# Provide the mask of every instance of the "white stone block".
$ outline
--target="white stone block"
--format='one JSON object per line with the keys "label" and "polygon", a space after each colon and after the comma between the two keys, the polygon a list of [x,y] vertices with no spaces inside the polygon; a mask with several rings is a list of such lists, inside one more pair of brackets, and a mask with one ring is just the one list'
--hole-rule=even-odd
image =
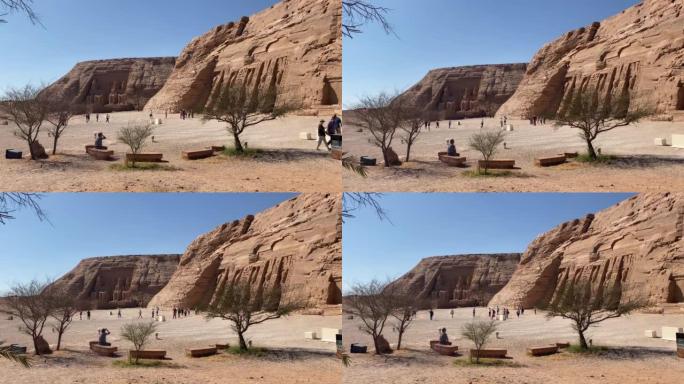
{"label": "white stone block", "polygon": [[157,321],[160,322],[165,322],[166,320],[164,315],[160,315],[159,317],[158,315]]}
{"label": "white stone block", "polygon": [[514,131],[514,128],[512,124],[507,124],[506,127],[506,131],[510,132]]}
{"label": "white stone block", "polygon": [[667,142],[665,138],[655,138],[654,141],[654,145],[659,146],[664,146],[668,143]]}
{"label": "white stone block", "polygon": [[157,118],[155,119],[154,120],[154,124],[157,125],[162,125],[162,120],[161,118]]}
{"label": "white stone block", "polygon": [[327,328],[322,328],[320,337],[322,341],[335,343],[336,341],[336,335],[341,334],[341,330],[339,329]]}
{"label": "white stone block", "polygon": [[645,336],[649,338],[655,338],[657,337],[656,332],[655,330],[645,330],[644,333]]}
{"label": "white stone block", "polygon": [[304,332],[304,335],[305,339],[313,339],[311,340],[317,339],[317,335],[316,332]]}
{"label": "white stone block", "polygon": [[673,147],[680,148],[684,148],[684,135],[680,134],[673,134],[672,137],[671,142],[671,146]]}
{"label": "white stone block", "polygon": [[299,137],[303,140],[313,140],[313,137],[311,133],[307,132],[300,132]]}
{"label": "white stone block", "polygon": [[498,315],[498,320],[501,321],[505,321],[505,316],[503,314],[499,314],[501,315]]}
{"label": "white stone block", "polygon": [[664,340],[676,341],[676,333],[684,333],[684,329],[680,327],[662,327],[661,334],[661,338]]}

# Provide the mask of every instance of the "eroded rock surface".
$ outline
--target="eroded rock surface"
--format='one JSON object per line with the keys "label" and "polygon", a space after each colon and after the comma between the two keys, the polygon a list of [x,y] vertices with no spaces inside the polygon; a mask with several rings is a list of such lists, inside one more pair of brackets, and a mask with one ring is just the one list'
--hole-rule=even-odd
{"label": "eroded rock surface", "polygon": [[425,112],[434,119],[454,119],[493,116],[502,104],[510,98],[516,90],[525,73],[526,63],[518,64],[480,65],[436,69],[429,72],[422,80],[398,97],[413,106]]}
{"label": "eroded rock surface", "polygon": [[392,283],[396,287],[413,296],[425,307],[431,306],[441,308],[446,308],[463,306],[484,305],[501,289],[506,285],[513,274],[520,259],[521,254],[517,253],[509,254],[480,254],[432,257],[423,259],[410,271]]}
{"label": "eroded rock surface", "polygon": [[45,89],[44,93],[52,99],[62,100],[77,108],[81,113],[89,109],[93,112],[103,112],[142,109],[149,99],[160,90],[173,70],[176,58],[172,57],[158,57],[156,58],[134,58],[88,61],[76,64],[70,72]]}
{"label": "eroded rock surface", "polygon": [[515,93],[501,108],[497,114],[525,118],[555,113],[578,90],[588,86],[598,89],[603,98],[624,96],[630,99],[630,108],[649,108],[660,114],[682,119],[684,108],[684,3],[680,0],[646,0],[612,17],[568,33],[562,37],[544,46],[534,57],[528,66],[526,74]]}
{"label": "eroded rock surface", "polygon": [[616,287],[621,290],[623,298],[637,298],[649,301],[652,305],[684,302],[684,258],[682,238],[684,231],[684,194],[665,194],[639,195],[600,212],[563,224],[540,236],[532,242],[524,254],[516,271],[506,286],[491,300],[490,305],[503,305],[514,306],[520,303],[527,308],[547,304],[561,286],[581,280],[589,280],[595,293],[602,289]]}
{"label": "eroded rock surface", "polygon": [[277,94],[275,105],[296,104],[304,110],[312,113],[338,109],[341,104],[341,54],[341,3],[337,0],[284,0],[269,8],[249,17],[217,27],[190,42],[180,54],[174,70],[164,87],[147,105],[147,109],[163,110],[200,109],[214,100],[221,89],[237,82],[246,84],[262,94],[271,91]]}
{"label": "eroded rock surface", "polygon": [[54,288],[64,289],[75,297],[80,307],[84,309],[106,309],[120,307],[128,307],[145,306],[167,283],[176,269],[180,260],[180,255],[138,255],[130,256],[97,257],[82,260],[75,268],[53,283]]}
{"label": "eroded rock surface", "polygon": [[303,194],[263,212],[221,225],[212,231],[199,237],[190,244],[181,258],[179,267],[165,288],[154,297],[148,306],[194,308],[211,302],[215,294],[234,281],[247,281],[257,293],[263,288],[279,288],[282,293],[282,300],[296,299],[315,307],[341,304],[342,255],[341,250],[341,197],[336,194]]}

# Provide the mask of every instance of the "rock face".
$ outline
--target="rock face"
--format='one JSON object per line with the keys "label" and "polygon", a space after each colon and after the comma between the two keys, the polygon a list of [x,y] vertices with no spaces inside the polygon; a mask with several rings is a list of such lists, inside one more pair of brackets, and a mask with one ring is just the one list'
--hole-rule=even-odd
{"label": "rock face", "polygon": [[432,257],[423,259],[410,271],[392,283],[396,287],[413,296],[425,306],[435,306],[439,308],[446,308],[463,306],[484,305],[501,289],[506,285],[513,274],[522,254],[516,253],[510,254],[482,254],[447,256]]}
{"label": "rock face", "polygon": [[534,57],[516,93],[503,105],[497,114],[524,118],[554,113],[579,89],[589,86],[598,89],[602,97],[629,97],[631,109],[638,107],[654,108],[657,113],[679,116],[684,109],[684,22],[683,2],[679,0],[646,0],[613,17],[567,33],[562,37],[544,46]]}
{"label": "rock face", "polygon": [[178,266],[180,259],[180,255],[148,255],[140,256],[129,256],[97,257],[82,260],[75,268],[53,283],[52,288],[64,289],[76,298],[80,307],[84,309],[106,309],[120,307],[128,307],[145,306],[167,283]]}
{"label": "rock face", "polygon": [[623,298],[639,298],[656,304],[684,302],[684,258],[682,238],[684,234],[684,194],[646,194],[639,195],[593,215],[562,224],[534,240],[523,255],[518,268],[507,285],[491,300],[490,305],[521,305],[528,307],[543,305],[551,300],[559,287],[579,281],[590,281],[595,292],[606,287],[620,287]]}
{"label": "rock face", "polygon": [[176,59],[172,57],[158,57],[156,58],[132,58],[90,61],[78,63],[70,72],[45,89],[44,93],[53,99],[62,100],[71,104],[82,112],[90,109],[94,112],[106,112],[138,109],[142,109],[146,102],[160,90],[173,70]]}
{"label": "rock face", "polygon": [[154,297],[148,306],[194,308],[210,303],[215,294],[234,281],[248,282],[256,292],[264,288],[280,288],[283,299],[293,298],[317,307],[341,303],[342,256],[341,251],[341,196],[333,194],[303,194],[256,215],[224,224],[194,240],[182,256],[179,267],[165,288]]}
{"label": "rock face", "polygon": [[527,64],[519,64],[481,65],[436,69],[431,71],[418,83],[398,97],[411,105],[425,112],[434,119],[452,119],[493,116],[502,104],[513,95],[524,75]]}
{"label": "rock face", "polygon": [[296,104],[305,110],[313,112],[340,108],[342,86],[341,57],[341,3],[337,0],[284,0],[250,17],[216,27],[207,33],[191,41],[184,49],[178,59],[172,74],[162,89],[147,105],[147,109],[164,110],[199,109],[212,102],[221,89],[237,82],[263,93],[271,90],[277,94],[275,104]]}

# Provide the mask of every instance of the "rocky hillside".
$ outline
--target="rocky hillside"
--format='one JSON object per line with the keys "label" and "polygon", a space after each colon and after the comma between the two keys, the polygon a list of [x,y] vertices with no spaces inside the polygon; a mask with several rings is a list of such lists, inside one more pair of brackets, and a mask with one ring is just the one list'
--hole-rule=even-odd
{"label": "rocky hillside", "polygon": [[392,283],[396,287],[413,296],[425,306],[435,306],[441,308],[464,306],[484,305],[501,289],[506,285],[513,274],[520,259],[520,253],[509,254],[479,254],[448,256],[432,257],[423,259],[410,271]]}
{"label": "rocky hillside", "polygon": [[217,27],[190,42],[181,53],[172,74],[163,88],[147,105],[147,109],[166,110],[197,109],[211,103],[221,89],[237,81],[263,93],[270,90],[277,93],[276,104],[297,104],[310,113],[341,108],[341,3],[337,0],[284,0],[269,8],[249,17]]}
{"label": "rocky hillside", "polygon": [[631,108],[642,107],[654,109],[658,113],[679,118],[684,117],[684,37],[684,2],[677,0],[646,0],[610,18],[570,32],[543,47],[534,57],[528,66],[526,74],[514,95],[503,105],[497,114],[518,117],[538,116],[554,112],[578,90],[588,86],[598,89],[604,97],[628,96]]}
{"label": "rocky hillside", "polygon": [[263,288],[280,287],[284,299],[292,297],[318,307],[341,303],[342,256],[341,251],[341,197],[336,194],[303,194],[258,214],[224,224],[194,240],[187,248],[180,261],[180,265],[165,288],[154,297],[149,306],[169,307],[176,306],[193,308],[210,302],[216,293],[232,282],[241,280],[250,283],[256,292]]}
{"label": "rocky hillside", "polygon": [[526,64],[502,64],[498,65],[484,65],[457,67],[436,69],[429,72],[422,80],[398,97],[411,105],[425,112],[433,119],[452,119],[493,116],[502,104],[513,95],[525,73]]}
{"label": "rocky hillside", "polygon": [[540,236],[532,242],[522,257],[519,266],[507,285],[491,300],[490,305],[512,305],[521,304],[527,307],[542,305],[551,300],[558,287],[581,280],[590,280],[595,291],[608,287],[620,287],[623,298],[641,298],[653,304],[684,303],[684,258],[682,237],[684,233],[684,194],[641,194],[600,212],[561,225]]}
{"label": "rocky hillside", "polygon": [[176,269],[180,260],[180,255],[137,255],[131,256],[96,257],[82,260],[75,268],[53,283],[53,287],[65,290],[76,298],[80,307],[84,309],[104,309],[120,307],[128,307],[145,306],[167,283]]}
{"label": "rocky hillside", "polygon": [[62,100],[76,107],[80,112],[84,112],[88,108],[95,112],[106,112],[138,109],[142,109],[149,99],[160,90],[173,70],[176,58],[172,57],[160,57],[156,58],[133,58],[89,61],[76,64],[70,72],[42,91],[53,100]]}

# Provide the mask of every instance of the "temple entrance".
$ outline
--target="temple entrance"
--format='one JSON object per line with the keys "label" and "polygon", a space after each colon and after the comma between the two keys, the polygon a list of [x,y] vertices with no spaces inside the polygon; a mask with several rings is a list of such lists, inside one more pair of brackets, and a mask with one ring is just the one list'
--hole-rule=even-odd
{"label": "temple entrance", "polygon": [[684,84],[680,83],[677,94],[677,100],[676,109],[679,110],[684,110]]}
{"label": "temple entrance", "polygon": [[329,282],[328,291],[328,296],[326,302],[326,304],[334,305],[342,303],[342,294],[341,290],[334,279],[331,277]]}
{"label": "temple entrance", "polygon": [[322,92],[321,105],[338,105],[340,102],[339,98],[339,94],[341,90],[341,79],[331,79],[325,78]]}

